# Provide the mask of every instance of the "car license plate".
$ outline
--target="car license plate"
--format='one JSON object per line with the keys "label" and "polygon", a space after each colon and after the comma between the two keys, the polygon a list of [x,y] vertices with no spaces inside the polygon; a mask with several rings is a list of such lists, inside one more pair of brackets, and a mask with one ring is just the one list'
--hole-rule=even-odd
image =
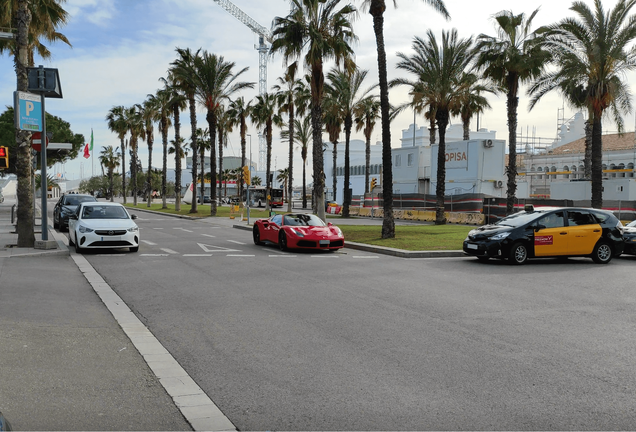
{"label": "car license plate", "polygon": [[319,242],[321,246],[324,245],[328,245],[330,244],[330,240],[320,240]]}
{"label": "car license plate", "polygon": [[468,244],[465,246],[469,249],[476,249],[474,250],[478,249],[478,245],[474,244]]}
{"label": "car license plate", "polygon": [[121,240],[121,236],[108,236],[106,237],[101,237],[101,241],[107,240],[105,241],[110,241],[117,240],[115,241]]}

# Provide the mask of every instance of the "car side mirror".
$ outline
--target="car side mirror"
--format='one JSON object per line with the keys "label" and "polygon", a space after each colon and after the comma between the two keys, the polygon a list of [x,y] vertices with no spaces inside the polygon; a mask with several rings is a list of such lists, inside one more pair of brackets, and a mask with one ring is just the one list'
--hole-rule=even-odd
{"label": "car side mirror", "polygon": [[545,229],[546,227],[545,225],[539,224],[534,227],[534,231],[537,232],[542,229]]}
{"label": "car side mirror", "polygon": [[69,214],[69,219],[77,220],[78,218],[79,217],[75,214],[71,214],[70,216]]}
{"label": "car side mirror", "polygon": [[136,214],[132,214],[131,217],[131,219],[135,220],[136,218],[137,220],[137,215]]}
{"label": "car side mirror", "polygon": [[330,222],[328,222],[327,226],[330,227],[334,225]]}

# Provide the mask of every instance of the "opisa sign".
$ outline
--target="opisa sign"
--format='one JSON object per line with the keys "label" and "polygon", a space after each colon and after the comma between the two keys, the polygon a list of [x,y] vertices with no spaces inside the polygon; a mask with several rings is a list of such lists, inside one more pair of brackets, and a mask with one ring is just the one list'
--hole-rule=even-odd
{"label": "opisa sign", "polygon": [[446,143],[445,164],[446,169],[462,168],[467,169],[468,167],[468,142],[451,142],[453,143]]}

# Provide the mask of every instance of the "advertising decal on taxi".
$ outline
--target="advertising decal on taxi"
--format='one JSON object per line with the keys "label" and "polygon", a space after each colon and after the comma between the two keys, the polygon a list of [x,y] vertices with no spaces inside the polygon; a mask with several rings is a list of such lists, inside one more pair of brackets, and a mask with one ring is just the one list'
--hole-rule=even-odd
{"label": "advertising decal on taxi", "polygon": [[535,236],[534,243],[536,245],[552,245],[553,243],[553,238],[552,234],[547,236]]}

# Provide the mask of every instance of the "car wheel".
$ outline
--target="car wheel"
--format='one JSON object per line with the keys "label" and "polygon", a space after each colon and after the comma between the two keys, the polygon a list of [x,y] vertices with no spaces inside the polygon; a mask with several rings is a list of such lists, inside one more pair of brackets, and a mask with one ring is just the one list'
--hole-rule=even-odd
{"label": "car wheel", "polygon": [[602,264],[606,264],[610,262],[612,258],[612,250],[609,244],[601,240],[595,247],[592,254],[592,258],[595,263]]}
{"label": "car wheel", "polygon": [[490,257],[488,256],[477,256],[477,259],[481,262],[486,262],[488,261]]}
{"label": "car wheel", "polygon": [[282,251],[286,251],[288,247],[287,246],[287,240],[286,235],[284,231],[281,231],[279,235],[279,242],[278,242],[280,250]]}
{"label": "car wheel", "polygon": [[528,252],[526,246],[522,243],[518,242],[513,245],[510,250],[509,257],[509,263],[513,265],[519,265],[524,264],[527,260],[528,256]]}
{"label": "car wheel", "polygon": [[58,229],[59,228],[59,224],[56,221],[54,216],[53,221],[53,227],[54,229]]}
{"label": "car wheel", "polygon": [[134,253],[138,252],[139,248],[139,246],[135,246],[137,247],[131,247],[130,246],[129,251]]}
{"label": "car wheel", "polygon": [[262,245],[262,243],[260,237],[260,232],[258,227],[256,226],[254,226],[253,231],[253,240],[255,245]]}

